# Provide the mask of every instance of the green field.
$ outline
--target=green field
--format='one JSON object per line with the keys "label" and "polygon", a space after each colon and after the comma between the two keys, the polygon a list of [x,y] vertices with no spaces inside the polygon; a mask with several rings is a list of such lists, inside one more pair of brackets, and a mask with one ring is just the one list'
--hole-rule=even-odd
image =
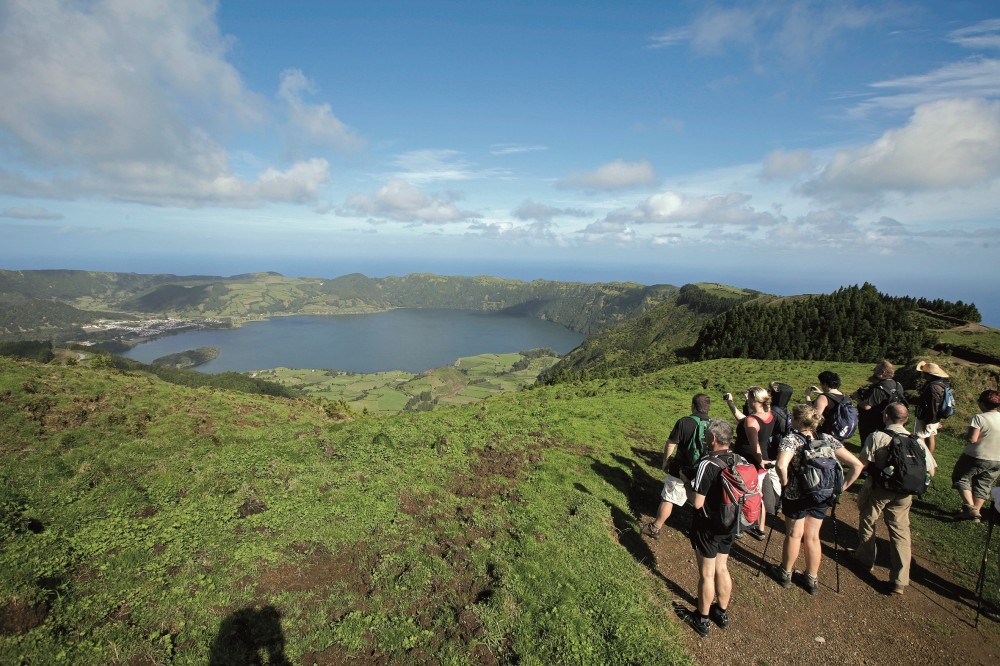
{"label": "green field", "polygon": [[[688,663],[670,607],[673,595],[625,546],[638,533],[634,502],[654,507],[659,452],[674,420],[688,412],[691,394],[704,390],[714,398],[713,415],[728,416],[720,394],[778,378],[796,387],[795,402],[821,369],[836,369],[847,387],[862,383],[870,365],[720,360],[682,365],[643,376],[552,386],[503,394],[471,406],[333,421],[318,402],[174,386],[145,376],[0,358],[0,416],[7,430],[0,446],[0,622],[0,663],[240,663],[239,637],[248,635],[296,663],[383,659],[391,663],[645,664]],[[972,587],[982,548],[982,526],[940,520],[959,506],[958,495],[939,477],[912,514],[916,538],[934,545],[961,585]],[[970,413],[967,401],[947,424],[938,449],[942,470],[949,470],[961,448],[956,438]],[[990,380],[987,372],[947,368],[969,386]],[[469,363],[485,373],[490,362]]]}

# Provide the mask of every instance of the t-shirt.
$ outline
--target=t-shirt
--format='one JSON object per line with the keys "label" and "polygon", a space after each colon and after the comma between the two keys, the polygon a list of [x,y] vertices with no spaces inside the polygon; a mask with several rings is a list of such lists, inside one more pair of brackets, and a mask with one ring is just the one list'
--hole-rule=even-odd
{"label": "t-shirt", "polygon": [[967,444],[963,450],[963,454],[979,459],[991,461],[1000,461],[1000,412],[995,410],[975,415],[971,420],[970,427],[980,429],[979,440],[977,444]]}
{"label": "t-shirt", "polygon": [[694,478],[694,468],[681,461],[686,457],[685,451],[688,443],[698,429],[698,423],[694,417],[707,421],[710,417],[704,413],[696,413],[691,416],[686,416],[676,421],[667,441],[677,443],[677,449],[668,462],[668,473],[679,477],[682,470],[687,478]]}
{"label": "t-shirt", "polygon": [[[713,529],[712,521],[710,517],[719,512],[723,501],[723,487],[719,479],[722,469],[719,465],[710,461],[707,456],[702,458],[697,465],[692,484],[694,492],[706,497],[703,509],[694,511],[694,528],[701,530],[718,531]],[[725,451],[723,460],[728,463],[733,453]]]}

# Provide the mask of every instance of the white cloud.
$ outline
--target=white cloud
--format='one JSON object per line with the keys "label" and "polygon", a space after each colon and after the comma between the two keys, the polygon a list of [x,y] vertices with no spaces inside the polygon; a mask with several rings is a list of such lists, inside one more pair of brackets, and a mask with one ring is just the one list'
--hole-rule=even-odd
{"label": "white cloud", "polygon": [[815,166],[811,152],[807,150],[791,150],[779,149],[766,156],[760,174],[760,178],[765,181],[784,180],[791,180],[813,171]]}
{"label": "white cloud", "polygon": [[455,206],[452,200],[444,197],[430,197],[416,186],[401,180],[392,180],[382,187],[373,195],[356,194],[349,197],[340,212],[344,215],[374,217],[402,222],[436,224],[472,221],[479,218],[478,214],[468,211],[464,211]]}
{"label": "white cloud", "polygon": [[465,159],[459,151],[447,149],[423,149],[405,152],[396,156],[392,163],[398,170],[388,178],[420,183],[443,181],[464,181],[485,178],[500,178],[508,176],[507,172],[495,169],[489,170],[477,169],[474,164]]}
{"label": "white cloud", "polygon": [[821,51],[844,31],[862,29],[876,24],[895,11],[890,3],[882,6],[861,2],[840,2],[834,3],[806,0],[774,1],[730,8],[709,5],[691,24],[666,31],[653,37],[651,45],[655,48],[672,46],[687,43],[697,55],[721,55],[734,48],[749,50],[757,69],[763,69],[763,62],[779,62],[785,65],[801,65],[810,63],[813,56]]}
{"label": "white cloud", "polygon": [[601,243],[609,242],[628,243],[634,242],[637,236],[632,225],[623,220],[607,220],[597,221],[590,224],[579,232],[585,241]]}
{"label": "white cloud", "polygon": [[502,144],[495,144],[491,146],[491,154],[500,156],[505,155],[519,154],[533,152],[547,151],[549,147],[542,145]]}
{"label": "white cloud", "polygon": [[861,207],[879,202],[886,192],[914,192],[969,187],[1000,177],[1000,103],[977,99],[953,99],[935,102],[918,107],[907,125],[901,128],[887,131],[876,141],[859,149],[837,152],[817,178],[805,184],[801,191],[819,199],[837,201],[846,206]]}
{"label": "white cloud", "polygon": [[995,98],[1000,96],[1000,60],[977,57],[945,65],[927,73],[872,83],[870,87],[885,94],[878,94],[855,105],[849,112],[853,117],[863,117],[877,111],[908,112],[921,105],[940,100],[967,97]]}
{"label": "white cloud", "polygon": [[359,150],[365,146],[365,141],[333,114],[330,104],[312,104],[305,102],[302,98],[303,93],[315,92],[315,86],[300,70],[290,69],[282,72],[278,95],[288,105],[290,122],[294,133],[300,134],[303,141],[347,152]]}
{"label": "white cloud", "polygon": [[578,209],[562,209],[538,203],[528,199],[515,209],[512,213],[515,217],[521,220],[535,220],[541,222],[551,222],[553,218],[562,216],[575,217],[579,218],[588,216],[588,212]]}
{"label": "white cloud", "polygon": [[325,160],[305,160],[283,170],[272,167],[246,179],[232,172],[222,140],[234,131],[253,127],[264,118],[264,101],[246,89],[240,75],[226,59],[231,41],[219,32],[216,21],[217,3],[206,0],[178,0],[168,3],[145,0],[96,0],[84,3],[61,0],[11,0],[4,5],[0,34],[0,130],[7,138],[0,193],[58,198],[95,197],[159,205],[198,206],[255,206],[270,201],[300,201],[315,194],[319,185],[328,179]]}
{"label": "white cloud", "polygon": [[616,190],[652,184],[656,179],[651,163],[646,160],[635,162],[626,162],[619,159],[587,172],[577,172],[558,182],[557,186],[563,188],[577,188],[591,190]]}
{"label": "white cloud", "polygon": [[50,211],[44,208],[34,207],[15,207],[13,208],[8,208],[0,212],[0,217],[29,220],[60,220],[65,217],[61,214]]}
{"label": "white cloud", "polygon": [[732,193],[721,195],[698,197],[688,197],[675,192],[668,191],[655,194],[634,209],[619,209],[606,215],[605,222],[629,222],[639,224],[672,224],[696,227],[741,227],[748,228],[769,227],[778,223],[782,219],[769,212],[760,212],[749,205],[750,196],[742,193]]}
{"label": "white cloud", "polygon": [[965,48],[984,49],[1000,49],[1000,19],[989,19],[968,27],[956,30],[949,34],[949,39]]}

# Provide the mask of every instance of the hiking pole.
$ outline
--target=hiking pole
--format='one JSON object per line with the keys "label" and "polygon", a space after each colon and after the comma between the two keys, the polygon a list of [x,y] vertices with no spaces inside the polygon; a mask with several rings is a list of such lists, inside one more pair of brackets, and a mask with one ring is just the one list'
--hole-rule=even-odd
{"label": "hiking pole", "polygon": [[839,559],[839,544],[838,529],[836,515],[836,508],[839,498],[840,497],[835,497],[833,501],[831,515],[833,520],[834,538],[835,551],[834,551],[837,587],[837,593],[841,593],[840,584]]}
{"label": "hiking pole", "polygon": [[776,515],[772,517],[772,521],[761,557],[755,576],[755,577],[759,577],[765,563],[767,550],[774,530],[774,522],[776,519]]}
{"label": "hiking pole", "polygon": [[976,593],[978,596],[977,611],[974,626],[978,629],[978,622],[983,606],[983,597],[985,586],[985,579],[989,548],[994,527],[996,520],[996,516],[998,507],[993,504],[990,514],[989,526],[987,532],[978,580],[976,587]]}

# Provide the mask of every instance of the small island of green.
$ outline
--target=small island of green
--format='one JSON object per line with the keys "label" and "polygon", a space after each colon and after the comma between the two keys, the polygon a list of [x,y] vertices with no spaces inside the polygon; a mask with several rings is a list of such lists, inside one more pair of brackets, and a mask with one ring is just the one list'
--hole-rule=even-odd
{"label": "small island of green", "polygon": [[180,369],[188,369],[202,365],[211,361],[218,357],[219,353],[219,349],[214,347],[203,347],[195,349],[179,352],[163,356],[152,361],[152,365],[168,366]]}

